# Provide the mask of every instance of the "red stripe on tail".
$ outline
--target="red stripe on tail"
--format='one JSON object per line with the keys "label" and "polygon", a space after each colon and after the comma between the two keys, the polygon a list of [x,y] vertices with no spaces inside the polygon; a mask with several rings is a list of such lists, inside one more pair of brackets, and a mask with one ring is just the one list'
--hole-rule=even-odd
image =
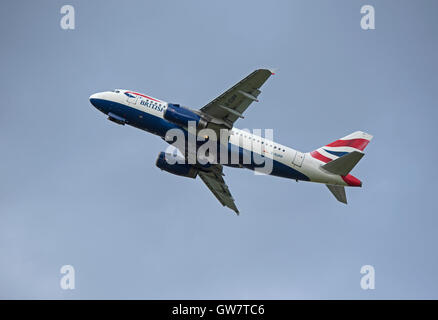
{"label": "red stripe on tail", "polygon": [[321,154],[317,151],[313,151],[310,153],[312,157],[324,162],[327,163],[333,160],[331,159],[326,157]]}
{"label": "red stripe on tail", "polygon": [[362,139],[358,138],[359,139],[343,140],[338,140],[331,143],[325,146],[332,147],[341,147],[345,146],[348,147],[352,147],[360,150],[363,151],[368,144],[369,142],[370,141],[366,139]]}

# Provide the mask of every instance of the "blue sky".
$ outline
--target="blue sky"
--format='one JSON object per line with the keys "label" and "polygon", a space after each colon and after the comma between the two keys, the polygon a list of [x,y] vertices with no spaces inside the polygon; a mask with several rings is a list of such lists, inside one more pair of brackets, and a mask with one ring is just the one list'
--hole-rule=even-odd
{"label": "blue sky", "polygon": [[[0,5],[2,103],[0,110],[0,298],[110,299],[204,298],[257,299],[349,299],[438,298],[437,217],[436,187],[437,85],[437,3],[433,1],[302,1],[2,1]],[[221,206],[199,179],[195,181],[164,173],[154,166],[158,153],[166,148],[165,141],[134,128],[114,125],[89,104],[88,97],[95,92],[122,87],[199,109],[256,68],[275,67],[279,70],[263,87],[259,103],[254,103],[237,123],[238,128],[273,128],[275,141],[306,152],[360,129],[375,135],[362,160],[352,173],[365,183],[362,189],[347,189],[348,206],[338,203],[324,185],[254,175],[251,171],[225,168],[225,178],[241,212],[239,217]],[[377,30],[365,31],[360,28],[360,7],[366,4],[375,5]],[[72,264],[76,271],[76,290],[64,291],[59,287],[61,265]],[[366,264],[375,266],[377,289],[364,291],[360,286],[360,267]],[[66,3],[75,6],[76,30],[60,29],[60,7]]]}

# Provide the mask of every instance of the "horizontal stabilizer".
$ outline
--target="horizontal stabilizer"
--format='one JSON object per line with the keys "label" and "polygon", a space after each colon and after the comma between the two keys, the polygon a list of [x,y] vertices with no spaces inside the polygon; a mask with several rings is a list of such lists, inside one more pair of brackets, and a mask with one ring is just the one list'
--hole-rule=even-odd
{"label": "horizontal stabilizer", "polygon": [[326,185],[327,187],[332,193],[336,198],[339,201],[343,203],[347,204],[345,189],[343,186],[331,185]]}
{"label": "horizontal stabilizer", "polygon": [[349,173],[360,160],[364,155],[364,153],[356,151],[347,154],[339,158],[329,162],[323,165],[322,168],[334,174],[345,176]]}

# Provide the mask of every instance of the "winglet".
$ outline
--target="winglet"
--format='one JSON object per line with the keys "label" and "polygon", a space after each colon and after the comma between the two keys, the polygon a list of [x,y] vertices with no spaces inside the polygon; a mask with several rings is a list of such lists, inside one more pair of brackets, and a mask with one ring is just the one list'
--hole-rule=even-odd
{"label": "winglet", "polygon": [[278,69],[279,68],[267,68],[267,71],[268,69],[271,73],[271,75],[275,75]]}

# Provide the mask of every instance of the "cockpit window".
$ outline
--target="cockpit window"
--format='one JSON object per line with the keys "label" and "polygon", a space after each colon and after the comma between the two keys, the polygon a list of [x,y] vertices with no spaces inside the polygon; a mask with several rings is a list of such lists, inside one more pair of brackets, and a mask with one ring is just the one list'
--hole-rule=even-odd
{"label": "cockpit window", "polygon": [[120,93],[120,91],[115,89],[116,90],[112,90],[112,92],[116,93]]}

